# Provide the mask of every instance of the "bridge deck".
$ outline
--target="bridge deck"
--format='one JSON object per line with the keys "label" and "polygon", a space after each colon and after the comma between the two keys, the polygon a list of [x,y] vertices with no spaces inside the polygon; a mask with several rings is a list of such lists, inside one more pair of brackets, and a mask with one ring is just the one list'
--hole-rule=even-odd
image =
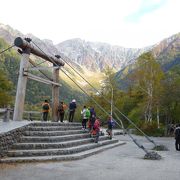
{"label": "bridge deck", "polygon": [[12,121],[4,122],[0,121],[0,134],[3,133],[7,132],[20,127],[27,125],[33,122],[29,121]]}

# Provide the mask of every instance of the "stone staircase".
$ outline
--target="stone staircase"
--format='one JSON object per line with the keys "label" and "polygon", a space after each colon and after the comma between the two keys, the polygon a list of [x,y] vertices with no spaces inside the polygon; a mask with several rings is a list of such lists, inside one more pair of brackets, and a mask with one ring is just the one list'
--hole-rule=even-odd
{"label": "stone staircase", "polygon": [[7,153],[6,157],[0,159],[0,163],[21,162],[26,162],[49,161],[65,161],[70,160],[81,159],[91,155],[95,154],[104,150],[112,148],[126,143],[122,142],[115,139],[110,140],[107,136],[99,136],[99,143],[94,143],[93,139],[87,131],[81,130],[81,123],[71,123],[41,122],[38,123],[33,123],[29,125],[23,133],[23,135],[20,139],[20,141],[12,145],[11,149]]}

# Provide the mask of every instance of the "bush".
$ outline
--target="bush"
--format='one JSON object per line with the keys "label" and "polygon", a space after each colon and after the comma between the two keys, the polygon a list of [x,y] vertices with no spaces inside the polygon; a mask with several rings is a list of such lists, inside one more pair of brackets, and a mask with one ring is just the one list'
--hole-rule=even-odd
{"label": "bush", "polygon": [[[145,133],[149,136],[164,136],[164,132],[166,131],[164,129],[161,125],[159,129],[158,126],[156,122],[140,122],[138,125],[139,128]],[[137,132],[137,134],[140,134],[140,132]]]}

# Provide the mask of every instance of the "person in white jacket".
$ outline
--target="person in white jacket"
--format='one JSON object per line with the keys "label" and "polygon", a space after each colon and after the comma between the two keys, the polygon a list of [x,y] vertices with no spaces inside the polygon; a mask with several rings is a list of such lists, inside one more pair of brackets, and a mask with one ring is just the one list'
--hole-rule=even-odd
{"label": "person in white jacket", "polygon": [[[86,124],[88,120],[88,115],[87,117],[88,112],[86,111],[89,111],[87,107],[86,109],[86,106],[84,106],[81,112],[82,118],[82,129],[85,130],[86,128]],[[90,113],[89,112],[89,114],[90,114]]]}

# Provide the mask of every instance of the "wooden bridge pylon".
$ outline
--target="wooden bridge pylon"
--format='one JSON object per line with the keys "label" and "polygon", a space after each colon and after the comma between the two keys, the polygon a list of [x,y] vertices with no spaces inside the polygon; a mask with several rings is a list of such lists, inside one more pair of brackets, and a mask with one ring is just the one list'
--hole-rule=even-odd
{"label": "wooden bridge pylon", "polygon": [[[24,108],[24,104],[26,91],[27,80],[28,78],[49,84],[52,84],[52,119],[53,121],[57,121],[58,117],[57,113],[57,109],[59,102],[59,68],[60,66],[64,66],[64,62],[59,59],[60,56],[54,56],[48,55],[42,51],[41,51],[35,47],[31,42],[30,44],[30,39],[22,39],[21,37],[17,37],[14,42],[15,46],[16,46],[22,50],[22,56],[20,64],[19,76],[18,81],[16,96],[14,113],[13,120],[17,121],[22,120]],[[53,69],[52,81],[47,80],[43,80],[39,77],[37,77],[34,75],[29,74],[29,76],[27,70],[29,66],[29,57],[31,53],[44,59],[52,63],[54,68]]]}

